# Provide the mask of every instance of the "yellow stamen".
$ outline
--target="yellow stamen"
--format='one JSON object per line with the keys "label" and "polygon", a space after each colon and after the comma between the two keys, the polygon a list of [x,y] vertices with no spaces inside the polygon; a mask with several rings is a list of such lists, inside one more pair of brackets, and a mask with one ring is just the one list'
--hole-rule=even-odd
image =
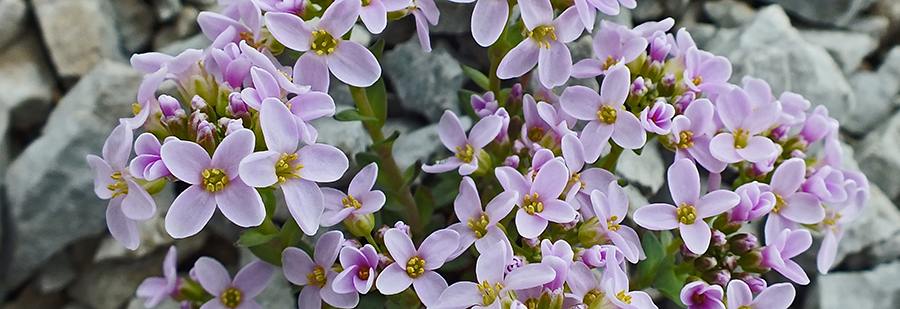
{"label": "yellow stamen", "polygon": [[683,224],[689,225],[694,223],[697,218],[696,210],[695,210],[694,206],[688,205],[686,203],[682,203],[680,207],[677,208],[677,217],[679,222]]}
{"label": "yellow stamen", "polygon": [[208,192],[212,193],[220,191],[224,189],[229,183],[229,179],[223,170],[213,168],[205,170],[201,174],[203,178],[202,179],[201,184]]}
{"label": "yellow stamen", "polygon": [[542,25],[536,27],[531,31],[527,31],[527,36],[532,38],[538,42],[539,46],[549,49],[550,45],[549,40],[558,40],[554,32],[555,28],[551,26]]}
{"label": "yellow stamen", "polygon": [[410,278],[416,278],[424,273],[425,269],[424,270],[425,261],[417,256],[414,256],[408,260],[406,267],[406,272]]}
{"label": "yellow stamen", "polygon": [[224,305],[229,308],[236,308],[241,303],[242,299],[242,295],[241,291],[235,288],[231,287],[226,290],[221,296],[221,300]]}

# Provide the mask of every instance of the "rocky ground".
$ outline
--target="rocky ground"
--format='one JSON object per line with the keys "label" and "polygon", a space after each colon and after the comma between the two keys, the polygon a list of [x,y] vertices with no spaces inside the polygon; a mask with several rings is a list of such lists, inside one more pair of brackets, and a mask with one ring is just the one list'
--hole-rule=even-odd
{"label": "rocky ground", "polygon": [[[0,303],[4,308],[93,309],[142,308],[142,302],[134,299],[135,288],[147,276],[160,276],[160,264],[169,245],[177,244],[183,271],[200,255],[213,255],[234,269],[250,260],[250,255],[231,246],[239,232],[223,218],[215,218],[206,231],[189,239],[174,241],[162,229],[162,217],[142,226],[142,247],[131,253],[109,237],[104,220],[106,203],[93,194],[91,172],[83,157],[99,153],[104,140],[120,118],[129,115],[142,75],[126,63],[132,53],[158,51],[174,54],[188,48],[202,48],[210,42],[200,32],[195,20],[201,10],[217,10],[216,0],[0,0],[0,182],[4,189],[0,201]],[[897,207],[900,197],[900,85],[900,2],[893,0],[784,0],[738,1],[638,0],[638,8],[610,18],[627,25],[674,16],[678,27],[688,27],[700,47],[730,59],[734,67],[732,82],[738,83],[743,74],[767,79],[776,94],[786,90],[800,93],[815,104],[828,106],[831,116],[841,120],[847,167],[862,170],[873,184],[871,202],[862,216],[847,229],[834,271],[825,277],[816,273],[813,253],[802,259],[814,282],[799,292],[796,308],[893,308],[900,300],[900,211]],[[382,38],[389,44],[382,63],[388,84],[391,120],[385,131],[403,133],[394,146],[401,168],[443,152],[434,124],[444,109],[459,111],[456,89],[475,86],[458,67],[460,63],[487,71],[486,53],[468,34],[472,6],[437,0],[442,13],[440,25],[431,29],[434,52],[424,53],[412,37],[415,30],[411,17],[393,23],[381,36],[358,38],[364,41]],[[637,203],[651,199],[664,187],[663,176],[670,156],[651,149],[639,156],[624,156],[618,171],[635,186],[628,186],[630,198]],[[321,119],[315,121],[322,142],[336,145],[350,155],[364,150],[369,140],[360,124]],[[295,308],[296,301],[286,280],[278,277],[259,299],[265,308]],[[332,92],[339,109],[353,103],[345,87],[333,87]],[[571,43],[574,55],[584,57],[590,53],[590,36]],[[159,205],[168,205],[174,198],[175,187],[157,196]],[[596,81],[577,81],[597,88]],[[178,307],[170,301],[165,308]]]}

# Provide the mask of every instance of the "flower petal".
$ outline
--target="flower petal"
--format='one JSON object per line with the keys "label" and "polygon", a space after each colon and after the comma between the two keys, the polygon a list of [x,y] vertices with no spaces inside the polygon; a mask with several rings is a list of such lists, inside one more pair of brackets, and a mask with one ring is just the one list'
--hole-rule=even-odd
{"label": "flower petal", "polygon": [[434,232],[430,235],[422,242],[418,251],[418,256],[425,261],[424,269],[431,270],[439,268],[458,247],[459,235],[456,231],[449,229],[443,229]]}
{"label": "flower petal", "polygon": [[195,263],[193,269],[190,271],[195,275],[198,282],[205,290],[213,295],[221,295],[228,287],[232,282],[231,278],[226,268],[218,261],[212,258],[204,256],[199,258]]}
{"label": "flower petal", "polygon": [[255,187],[267,187],[275,184],[278,180],[276,173],[275,166],[282,154],[274,151],[264,151],[250,154],[243,159],[239,166],[239,176],[246,184]]}
{"label": "flower petal", "polygon": [[240,290],[247,299],[254,297],[263,291],[268,285],[273,275],[275,270],[273,266],[261,260],[257,260],[243,267],[235,276],[233,283],[234,287]]}
{"label": "flower petal", "polygon": [[487,47],[493,44],[500,36],[504,27],[507,23],[509,12],[509,6],[506,1],[498,0],[482,0],[476,2],[472,13],[471,24],[472,35],[475,40],[480,46]]}
{"label": "flower petal", "polygon": [[293,82],[302,85],[309,85],[311,90],[321,92],[327,92],[330,83],[327,64],[324,56],[320,56],[313,52],[305,53],[298,59],[293,68],[293,72],[302,72],[304,73],[295,75]]}
{"label": "flower petal", "polygon": [[561,42],[556,40],[548,40],[549,48],[541,48],[539,52],[538,65],[538,78],[543,86],[550,88],[564,84],[568,79],[571,73],[572,61],[571,54],[567,46]]}
{"label": "flower petal", "polygon": [[620,146],[626,149],[637,149],[643,147],[646,142],[646,135],[645,131],[641,125],[640,120],[630,112],[623,112],[618,114],[615,124],[615,128],[612,133],[612,139]]}
{"label": "flower petal", "polygon": [[678,227],[679,223],[677,219],[677,212],[675,206],[667,204],[650,204],[637,209],[633,215],[635,223],[649,230],[670,230]]}
{"label": "flower petal", "polygon": [[289,211],[303,232],[308,235],[314,235],[318,229],[320,220],[324,209],[324,198],[319,188],[314,182],[301,179],[293,179],[280,184],[285,196],[285,202]]}
{"label": "flower petal", "polygon": [[751,304],[752,308],[781,309],[787,309],[793,301],[796,294],[794,286],[789,283],[779,283],[777,284],[773,284],[761,292]]}
{"label": "flower petal", "polygon": [[212,166],[222,170],[227,175],[229,179],[234,179],[238,177],[239,173],[239,166],[242,159],[252,153],[255,145],[255,136],[252,131],[245,129],[239,129],[226,136],[218,146],[212,158]]}
{"label": "flower petal", "polygon": [[302,250],[296,247],[287,247],[282,254],[282,265],[285,276],[288,280],[296,285],[302,286],[308,284],[309,279],[305,276],[312,273],[316,266],[310,257]]}
{"label": "flower petal", "polygon": [[155,201],[147,191],[133,180],[126,178],[125,179],[129,189],[122,202],[122,211],[130,219],[143,221],[152,218],[156,213],[157,209]]}
{"label": "flower petal", "polygon": [[221,191],[215,193],[215,199],[221,212],[232,222],[241,227],[249,227],[261,225],[266,215],[265,207],[259,194],[256,190],[246,184],[239,178],[235,178]]}
{"label": "flower petal", "polygon": [[492,115],[483,118],[476,123],[472,128],[467,139],[467,143],[475,149],[481,149],[496,138],[500,132],[503,120],[498,116]]}
{"label": "flower petal", "polygon": [[597,114],[600,109],[601,103],[600,95],[595,91],[585,86],[575,85],[566,88],[563,92],[559,99],[562,109],[568,114],[580,120],[594,120],[599,118]]}
{"label": "flower petal", "polygon": [[531,186],[532,193],[536,193],[542,201],[546,201],[550,199],[555,199],[562,193],[569,178],[569,173],[562,159],[560,158],[556,158],[543,165],[538,171]]}
{"label": "flower petal", "polygon": [[267,148],[271,151],[286,154],[291,154],[297,151],[300,134],[298,130],[294,115],[290,111],[285,104],[278,99],[274,98],[268,98],[262,101],[261,109],[259,113],[259,121]]}
{"label": "flower petal", "polygon": [[685,244],[690,251],[696,254],[701,254],[705,253],[709,245],[711,234],[709,226],[702,220],[698,218],[693,224],[679,224],[679,230],[682,238]]}
{"label": "flower petal", "polygon": [[[737,309],[742,306],[749,306],[752,301],[752,295],[751,291],[749,287],[744,281],[740,280],[731,280],[727,286],[727,308],[732,309]],[[767,306],[762,308],[768,308]]]}
{"label": "flower petal", "polygon": [[806,169],[806,164],[804,160],[800,158],[792,158],[781,163],[778,168],[774,172],[770,183],[773,193],[786,197],[793,195],[798,190],[805,179]]}
{"label": "flower petal", "polygon": [[428,306],[432,305],[433,303],[437,301],[443,291],[449,287],[445,279],[440,275],[433,271],[426,271],[411,282],[423,305]]}
{"label": "flower petal", "polygon": [[[358,43],[350,41],[339,41],[334,52],[326,57],[326,61],[329,69],[336,78],[347,84],[358,87],[368,87],[374,84],[378,80],[381,75],[381,68],[375,56],[367,49]],[[355,1],[353,0],[343,0],[346,1]]]}
{"label": "flower petal", "polygon": [[388,250],[395,261],[404,265],[411,258],[417,255],[417,251],[411,240],[407,234],[397,229],[392,228],[385,232],[384,238],[385,246]]}
{"label": "flower petal", "polygon": [[179,179],[190,184],[200,184],[202,178],[200,174],[211,166],[211,160],[207,152],[200,146],[194,142],[180,141],[166,142],[161,148],[160,153],[162,159],[172,174]]}
{"label": "flower petal", "polygon": [[[483,304],[482,292],[478,291],[476,284],[472,282],[463,281],[459,281],[450,286],[442,292],[440,296],[433,304],[430,308],[443,309],[463,309],[468,308],[474,305],[479,305]],[[489,0],[482,0],[478,3],[491,1]]]}
{"label": "flower petal", "polygon": [[268,30],[278,41],[288,48],[299,51],[308,51],[313,38],[312,32],[316,30],[308,26],[305,23],[298,15],[279,12],[267,12],[265,16],[266,25]]}
{"label": "flower petal", "polygon": [[628,95],[631,83],[629,68],[623,65],[619,65],[611,68],[607,71],[600,89],[601,104],[612,107],[617,109],[623,105]]}
{"label": "flower petal", "polygon": [[136,221],[128,218],[122,210],[122,198],[117,197],[110,200],[106,213],[106,219],[108,228],[112,236],[125,247],[130,250],[134,250],[138,248],[140,244],[140,235]]}
{"label": "flower petal", "polygon": [[728,190],[716,190],[705,195],[699,200],[696,206],[697,218],[706,218],[720,214],[731,209],[740,202],[740,196],[733,192]]}
{"label": "flower petal", "polygon": [[667,174],[668,185],[673,199],[676,205],[685,203],[691,206],[696,206],[700,193],[700,184],[699,173],[694,162],[687,159],[680,159],[672,164],[669,168]]}
{"label": "flower petal", "polygon": [[540,45],[533,39],[527,38],[520,43],[506,54],[499,64],[497,71],[497,76],[502,79],[508,79],[521,76],[531,70],[538,62],[540,50]]}
{"label": "flower petal", "polygon": [[184,191],[174,200],[167,213],[165,219],[165,226],[166,230],[172,237],[177,239],[184,238],[194,235],[200,231],[208,222],[212,216],[216,208],[215,196],[207,191],[199,185],[193,185]]}
{"label": "flower petal", "polygon": [[517,213],[515,218],[517,230],[521,236],[527,238],[536,238],[545,230],[548,224],[547,220],[536,215],[529,215],[524,209],[520,208]]}
{"label": "flower petal", "polygon": [[311,144],[303,147],[297,152],[298,156],[297,161],[304,166],[298,171],[302,178],[317,182],[329,182],[339,180],[349,166],[349,162],[345,154],[339,149],[333,146],[325,144]]}
{"label": "flower petal", "polygon": [[554,199],[552,200],[547,200],[543,202],[544,208],[542,212],[535,214],[538,216],[552,222],[561,223],[566,223],[571,222],[575,219],[577,212],[567,203],[560,200]]}
{"label": "flower petal", "polygon": [[477,220],[484,212],[482,211],[481,202],[474,181],[469,177],[467,176],[462,178],[459,189],[459,193],[454,200],[454,207],[455,213],[460,222],[466,222],[468,219],[473,218]]}
{"label": "flower petal", "polygon": [[515,269],[505,276],[504,284],[504,290],[518,290],[533,287],[547,283],[554,279],[556,275],[554,270],[550,266],[541,264],[527,264],[521,267]]}
{"label": "flower petal", "polygon": [[341,0],[335,2],[325,10],[318,24],[318,28],[326,31],[335,37],[340,37],[349,31],[358,18],[361,5],[361,0]]}
{"label": "flower petal", "polygon": [[387,21],[386,15],[387,11],[383,2],[377,1],[371,1],[368,5],[361,8],[359,12],[359,16],[369,32],[373,34],[380,34],[385,29]]}
{"label": "flower petal", "polygon": [[406,272],[405,268],[401,264],[406,264],[403,262],[396,262],[387,266],[378,277],[375,284],[377,289],[384,295],[392,295],[397,294],[407,289],[412,284],[413,280]]}
{"label": "flower petal", "polygon": [[804,224],[815,224],[821,221],[825,218],[825,212],[818,199],[814,195],[804,192],[798,192],[785,200],[786,205],[785,205],[780,208],[778,213],[782,216],[792,221]]}

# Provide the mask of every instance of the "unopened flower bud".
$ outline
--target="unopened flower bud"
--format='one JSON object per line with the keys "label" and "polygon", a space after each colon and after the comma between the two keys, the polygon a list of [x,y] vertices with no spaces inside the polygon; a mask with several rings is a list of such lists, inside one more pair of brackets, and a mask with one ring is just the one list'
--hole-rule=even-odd
{"label": "unopened flower bud", "polygon": [[234,92],[229,95],[229,104],[226,108],[226,111],[233,116],[237,118],[250,118],[250,110],[248,105],[242,100],[240,92]]}
{"label": "unopened flower bud", "polygon": [[606,224],[606,222],[601,223],[596,216],[587,220],[578,230],[578,240],[586,247],[599,245],[607,243],[609,239],[606,234],[606,232],[600,224]]}
{"label": "unopened flower bud", "polygon": [[737,255],[741,255],[746,253],[757,247],[758,241],[757,237],[751,234],[747,233],[742,233],[734,236],[729,239],[730,249],[733,253]]}
{"label": "unopened flower bud", "polygon": [[729,271],[719,269],[721,270],[716,270],[707,272],[702,274],[702,279],[708,283],[718,285],[724,288],[731,279],[731,275]]}
{"label": "unopened flower bud", "polygon": [[695,253],[694,253],[689,249],[688,249],[686,245],[682,244],[679,248],[680,253],[685,261],[690,261],[698,257],[699,257],[699,255]]}
{"label": "unopened flower bud", "polygon": [[666,97],[671,96],[674,92],[675,87],[676,83],[676,77],[673,73],[669,72],[664,74],[659,83],[657,88],[659,93],[661,97]]}
{"label": "unopened flower bud", "polygon": [[233,132],[244,128],[242,119],[232,119],[223,117],[219,119],[217,124],[221,128],[225,128],[225,135],[228,136]]}
{"label": "unopened flower bud", "polygon": [[383,241],[383,238],[386,231],[390,229],[390,227],[386,225],[383,225],[376,231],[375,236],[376,240],[381,241]]}
{"label": "unopened flower bud", "polygon": [[775,142],[785,142],[787,139],[787,134],[789,133],[790,127],[791,126],[785,125],[779,125],[771,130],[769,134],[769,137]]}
{"label": "unopened flower bud", "polygon": [[801,150],[797,149],[795,149],[790,152],[791,159],[792,158],[798,158],[805,159],[806,157],[806,153]]}
{"label": "unopened flower bud", "polygon": [[749,278],[745,279],[742,280],[749,286],[752,293],[760,293],[767,288],[767,283],[764,279],[750,276]]}
{"label": "unopened flower bud", "polygon": [[531,248],[538,248],[540,245],[541,239],[537,238],[523,238],[523,243],[527,246]]}
{"label": "unopened flower bud", "polygon": [[726,235],[722,232],[718,230],[712,230],[711,237],[711,244],[712,246],[721,248],[727,244],[727,240]]}
{"label": "unopened flower bud", "polygon": [[357,240],[352,238],[350,239],[346,239],[342,242],[340,247],[342,248],[345,247],[351,247],[356,248],[358,249],[362,247],[362,244]]}
{"label": "unopened flower bud", "polygon": [[203,98],[198,95],[194,95],[190,103],[192,110],[204,110],[204,111],[209,107],[207,102]]}
{"label": "unopened flower bud", "polygon": [[162,115],[167,118],[169,117],[184,116],[185,113],[177,99],[171,96],[163,94],[158,97],[160,108]]}
{"label": "unopened flower bud", "polygon": [[576,212],[576,216],[575,217],[572,221],[564,223],[559,223],[557,224],[563,232],[564,231],[568,231],[575,227],[580,220],[581,213]]}
{"label": "unopened flower bud", "polygon": [[[343,220],[343,225],[347,228],[349,232],[355,236],[360,237],[365,237],[371,233],[374,227],[375,217],[374,219],[374,214],[370,213],[368,214],[354,214],[349,216]],[[408,231],[405,232],[408,234]]]}
{"label": "unopened flower bud", "polygon": [[649,89],[648,84],[649,82],[645,80],[643,76],[638,76],[631,85],[630,92],[630,96],[635,97],[641,97],[647,93]]}
{"label": "unopened flower bud", "polygon": [[192,302],[189,300],[184,300],[179,303],[181,309],[192,309]]}
{"label": "unopened flower bud", "polygon": [[479,96],[475,94],[471,95],[470,99],[470,103],[476,115],[481,118],[486,117],[493,114],[498,110],[499,104],[495,98],[494,92],[489,91],[482,96]]}
{"label": "unopened flower bud", "polygon": [[713,268],[717,266],[717,262],[715,258],[711,257],[703,256],[705,257],[699,257],[694,260],[694,265],[697,270],[702,272],[713,269]]}
{"label": "unopened flower bud", "polygon": [[755,249],[745,253],[739,256],[738,264],[746,271],[756,273],[764,273],[769,271],[769,267],[762,266],[763,258],[761,249]]}
{"label": "unopened flower bud", "polygon": [[695,100],[696,96],[693,92],[687,92],[682,95],[675,98],[674,104],[676,109],[679,114],[683,113],[688,106]]}
{"label": "unopened flower bud", "polygon": [[733,255],[727,255],[721,259],[720,263],[725,269],[730,271],[735,269],[738,265],[737,257]]}
{"label": "unopened flower bud", "polygon": [[411,234],[409,225],[405,224],[405,222],[401,221],[399,221],[395,223],[394,228],[396,228],[402,231],[406,234],[411,238],[412,236]]}
{"label": "unopened flower bud", "polygon": [[381,253],[378,254],[379,261],[378,263],[380,268],[383,268],[393,263],[395,261],[386,255]]}
{"label": "unopened flower bud", "polygon": [[514,168],[517,168],[520,162],[520,158],[516,155],[512,155],[512,156],[507,157],[502,164],[502,166],[506,166]]}

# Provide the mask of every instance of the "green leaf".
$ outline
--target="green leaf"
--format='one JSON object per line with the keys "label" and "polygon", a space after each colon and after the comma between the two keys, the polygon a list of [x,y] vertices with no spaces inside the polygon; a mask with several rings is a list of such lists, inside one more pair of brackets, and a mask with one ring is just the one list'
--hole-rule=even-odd
{"label": "green leaf", "polygon": [[[380,128],[384,123],[387,116],[387,99],[386,88],[383,77],[379,77],[376,83],[366,89],[366,95],[374,114],[373,116],[377,119],[376,126]],[[373,45],[369,49],[380,62],[385,43],[384,39],[380,39]]]}
{"label": "green leaf", "polygon": [[346,109],[335,114],[334,118],[339,121],[356,121],[373,122],[377,122],[378,119],[360,114],[359,110],[350,108],[351,109]]}
{"label": "green leaf", "polygon": [[240,237],[237,241],[237,245],[244,247],[250,247],[260,245],[265,243],[271,240],[279,234],[265,234],[257,229],[253,228],[245,231]]}
{"label": "green leaf", "polygon": [[470,78],[479,86],[485,91],[490,91],[490,85],[489,78],[483,73],[471,67],[465,66],[467,65],[459,64],[464,73]]}
{"label": "green leaf", "polygon": [[418,159],[415,163],[404,171],[404,178],[405,180],[403,186],[400,188],[405,188],[411,185],[415,180],[421,172],[422,161]]}
{"label": "green leaf", "polygon": [[393,144],[400,135],[400,131],[393,131],[395,132],[388,137],[378,142],[374,143],[369,148],[375,151],[384,150],[388,150],[392,149],[393,145]]}
{"label": "green leaf", "polygon": [[684,286],[688,274],[677,275],[675,269],[675,254],[668,254],[662,261],[658,270],[656,278],[652,286],[680,306],[685,307],[685,306],[680,300],[680,293]]}
{"label": "green leaf", "polygon": [[652,284],[661,263],[666,254],[665,252],[665,248],[654,233],[647,231],[644,235],[642,246],[646,256],[646,259],[639,262],[637,266],[637,283],[638,289],[646,288]]}
{"label": "green leaf", "polygon": [[253,254],[266,262],[277,266],[281,266],[281,256],[282,250],[266,244],[259,245],[248,247]]}
{"label": "green leaf", "polygon": [[425,187],[420,185],[416,190],[414,197],[415,202],[419,212],[421,222],[428,223],[434,211],[435,206],[434,199],[430,191]]}
{"label": "green leaf", "polygon": [[266,217],[271,219],[274,214],[276,206],[276,202],[274,194],[274,190],[270,188],[258,188],[257,190],[260,194],[266,209]]}
{"label": "green leaf", "polygon": [[458,92],[458,96],[460,108],[476,122],[480,119],[476,114],[471,104],[471,99],[472,95],[479,95],[475,92],[467,89],[460,89]]}

